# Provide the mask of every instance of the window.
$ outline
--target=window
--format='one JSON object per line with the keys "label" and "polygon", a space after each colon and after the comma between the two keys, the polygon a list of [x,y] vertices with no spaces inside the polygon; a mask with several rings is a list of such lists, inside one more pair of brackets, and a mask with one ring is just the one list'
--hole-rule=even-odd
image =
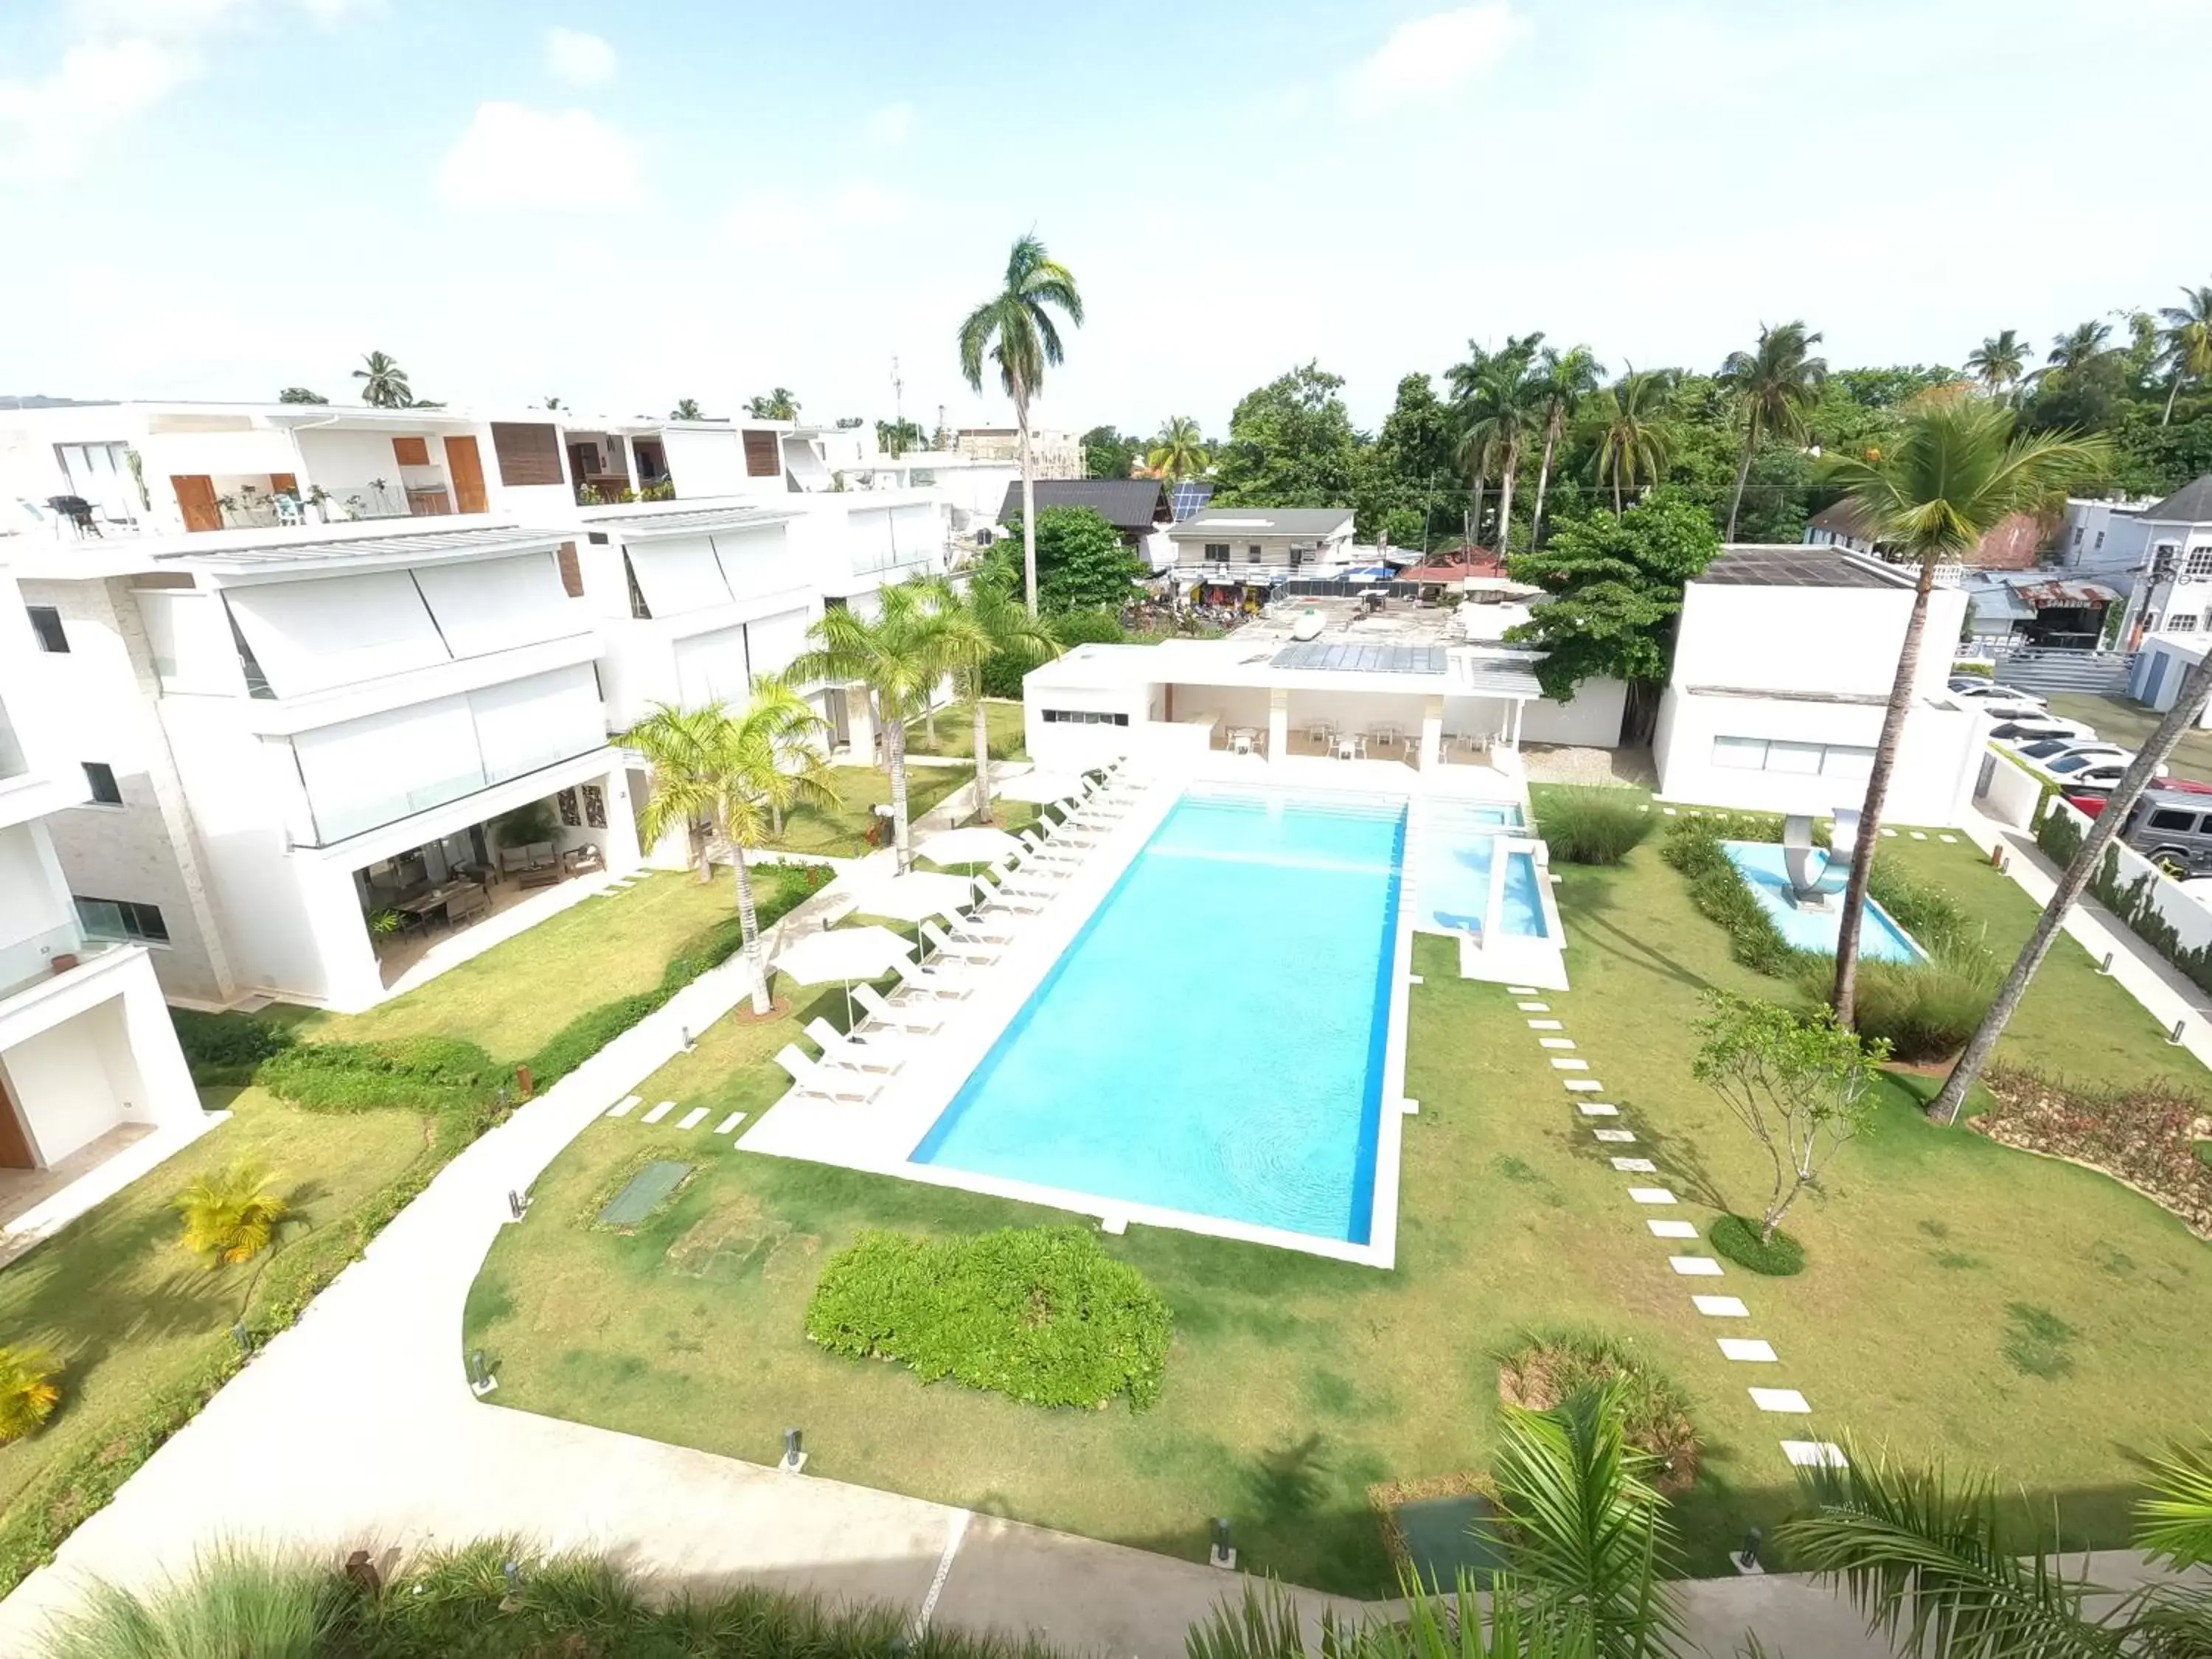
{"label": "window", "polygon": [[1711,763],[1718,769],[1757,770],[1782,775],[1863,781],[1870,775],[1875,750],[1868,746],[1816,744],[1741,737],[1715,737]]}
{"label": "window", "polygon": [[491,428],[496,461],[504,486],[560,485],[564,483],[562,453],[555,427],[549,423],[493,422]]}
{"label": "window", "polygon": [[777,434],[772,431],[747,429],[743,432],[743,444],[747,475],[750,477],[777,477],[782,471]]}
{"label": "window", "polygon": [[2094,551],[2101,550],[2106,536],[2106,531],[2100,529],[2092,550]]}
{"label": "window", "polygon": [[92,802],[111,805],[122,805],[123,800],[115,775],[111,766],[105,763],[87,762],[82,763]]}
{"label": "window", "polygon": [[1248,563],[1257,564],[1262,562],[1262,548],[1258,544],[1248,544]]}
{"label": "window", "polygon": [[2197,629],[2197,619],[2196,613],[2176,613],[2170,616],[2166,625],[2166,631],[2170,634],[2191,633]]}
{"label": "window", "polygon": [[1765,739],[1724,737],[1716,737],[1713,744],[1712,763],[1716,767],[1734,769],[1765,769],[1768,744]]}
{"label": "window", "polygon": [[1225,563],[1230,557],[1231,549],[1227,544],[1206,544],[1204,550],[1204,557],[1210,562]]}
{"label": "window", "polygon": [[1056,723],[1126,726],[1129,724],[1129,716],[1126,713],[1089,710],[1063,710],[1048,708],[1041,712],[1043,720],[1048,723]]}
{"label": "window", "polygon": [[2191,833],[2195,830],[2197,815],[2192,812],[2163,808],[2149,815],[2148,827],[2156,830]]}
{"label": "window", "polygon": [[68,653],[70,648],[58,609],[52,606],[32,605],[26,609],[42,651],[55,653]]}
{"label": "window", "polygon": [[2084,526],[2077,526],[2074,528],[2072,538],[2072,544],[2078,548],[2081,542],[2084,532]]}
{"label": "window", "polygon": [[159,908],[151,904],[74,896],[82,928],[94,939],[167,944],[170,939]]}
{"label": "window", "polygon": [[2212,576],[2212,544],[2191,547],[2187,554],[2184,568],[2185,574],[2191,579]]}

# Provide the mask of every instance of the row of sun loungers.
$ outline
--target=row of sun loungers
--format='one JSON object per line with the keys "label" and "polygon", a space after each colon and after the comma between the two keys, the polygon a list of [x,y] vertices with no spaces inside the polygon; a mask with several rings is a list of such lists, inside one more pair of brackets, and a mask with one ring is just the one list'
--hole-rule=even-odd
{"label": "row of sun loungers", "polygon": [[975,904],[965,915],[920,925],[928,959],[896,969],[898,983],[888,997],[869,984],[853,987],[851,998],[865,1015],[849,1035],[818,1018],[809,1022],[805,1033],[823,1053],[811,1059],[797,1044],[787,1044],[776,1055],[799,1097],[858,1103],[873,1102],[925,1039],[942,1030],[946,1011],[974,995],[985,973],[1018,938],[1023,923],[1045,908],[1089,855],[1133,811],[1142,787],[1127,778],[1118,762],[1082,792],[1050,805],[1060,818],[1021,833],[1024,846],[974,879]]}

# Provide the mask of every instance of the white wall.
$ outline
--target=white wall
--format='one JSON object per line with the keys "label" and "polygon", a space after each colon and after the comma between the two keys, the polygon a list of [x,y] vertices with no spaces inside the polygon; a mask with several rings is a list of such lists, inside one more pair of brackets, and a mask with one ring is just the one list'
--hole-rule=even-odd
{"label": "white wall", "polygon": [[43,1163],[52,1165],[113,1127],[125,1117],[125,1105],[141,1092],[124,1031],[109,1003],[103,1003],[71,1020],[28,1037],[0,1053],[0,1063]]}
{"label": "white wall", "polygon": [[[2154,635],[2147,639],[2131,666],[2128,688],[2129,696],[2163,714],[2173,707],[2189,669],[2201,660],[2212,639],[2203,639],[2193,646],[2185,639]],[[2212,727],[2212,703],[2197,720],[2198,727]]]}
{"label": "white wall", "polygon": [[2043,781],[2012,759],[1991,751],[1980,763],[1988,778],[1986,787],[1977,791],[1976,801],[1984,814],[2016,829],[2032,831],[2043,797]]}
{"label": "white wall", "polygon": [[1543,697],[1525,703],[1520,735],[1522,742],[1613,748],[1620,743],[1627,689],[1625,682],[1607,678],[1584,681],[1570,702],[1561,702]]}
{"label": "white wall", "polygon": [[[1700,696],[1674,687],[1665,694],[1653,750],[1662,796],[1674,801],[1769,811],[1826,813],[1863,802],[1867,766],[1878,739],[1884,711],[1880,705],[1828,703],[1771,698]],[[1893,823],[1942,825],[1960,823],[1978,776],[1986,718],[1972,709],[1936,708],[1916,705],[1907,720],[1884,814]],[[1796,745],[1839,745],[1868,751],[1857,763],[1823,775],[1744,768],[1716,762],[1715,740],[1719,738],[1769,739]]]}
{"label": "white wall", "polygon": [[[1874,695],[1886,697],[1892,686],[1913,598],[1911,588],[1812,588],[1692,582],[1686,587],[1671,683],[1677,687]],[[1958,589],[1936,588],[1930,595],[1917,689],[1924,696],[1942,690],[1963,618],[1967,597]]]}
{"label": "white wall", "polygon": [[61,870],[42,824],[37,821],[0,828],[0,997],[20,983],[47,971],[52,956],[76,950],[79,936],[75,913]]}
{"label": "white wall", "polygon": [[[2123,890],[2148,878],[2150,909],[2174,929],[2182,950],[2202,950],[2212,945],[2212,908],[2196,900],[2131,848],[2117,840],[2110,845],[2118,860],[2118,875]],[[2054,799],[2048,811],[2069,815],[2085,833],[2089,820],[2063,799]]]}
{"label": "white wall", "polygon": [[741,438],[734,428],[709,430],[670,426],[662,428],[660,434],[671,476],[678,499],[690,500],[738,495],[782,494],[781,477],[753,479],[747,476]]}
{"label": "white wall", "polygon": [[[1162,709],[1161,687],[1140,682],[1109,687],[1054,687],[1048,684],[1031,684],[1025,680],[1025,748],[1034,762],[1046,769],[1079,769],[1132,750],[1140,738],[1136,733]],[[1048,708],[1056,711],[1089,711],[1123,714],[1129,722],[1125,726],[1079,724],[1044,720],[1043,713]],[[1267,717],[1263,692],[1258,725],[1265,728]]]}

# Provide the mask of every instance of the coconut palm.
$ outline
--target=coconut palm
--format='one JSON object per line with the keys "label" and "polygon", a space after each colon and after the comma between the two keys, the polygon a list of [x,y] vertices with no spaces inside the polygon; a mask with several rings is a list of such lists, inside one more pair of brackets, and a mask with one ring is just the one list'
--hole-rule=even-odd
{"label": "coconut palm", "polygon": [[911,867],[905,737],[908,721],[926,711],[947,669],[945,649],[948,623],[931,602],[930,589],[921,581],[911,581],[881,589],[879,614],[870,618],[847,606],[827,610],[809,631],[813,645],[797,657],[786,671],[797,682],[862,684],[871,700],[890,786],[896,868],[902,874]]}
{"label": "coconut palm", "polygon": [[287,1200],[273,1188],[277,1177],[257,1160],[243,1159],[204,1176],[176,1195],[172,1203],[183,1220],[182,1247],[202,1259],[209,1268],[245,1263],[270,1247],[278,1226],[290,1212]]}
{"label": "coconut palm", "polygon": [[[1845,1589],[1875,1634],[1915,1659],[2104,1659],[2138,1653],[2179,1658],[2212,1651],[2212,1591],[2203,1580],[2154,1583],[2094,1613],[2089,1600],[2112,1594],[2065,1567],[2055,1534],[2037,1554],[2021,1555],[1992,1480],[1910,1468],[1846,1445],[1844,1467],[1820,1468],[1810,1479],[1820,1510],[1813,1516],[1784,1523],[1777,1540],[1807,1567]],[[2136,1544],[2155,1564],[2184,1570],[2212,1562],[2212,1444],[2149,1460],[2148,1495],[2136,1504]]]}
{"label": "coconut palm", "polygon": [[372,351],[364,357],[364,367],[352,371],[352,378],[362,381],[362,400],[374,407],[396,408],[411,406],[415,401],[406,372],[395,360],[381,351]]}
{"label": "coconut palm", "polygon": [[1996,336],[1986,337],[1980,346],[1968,355],[1965,364],[1990,396],[2002,398],[2020,383],[2025,368],[2027,347],[2015,330],[2007,328]]}
{"label": "coconut palm", "polygon": [[2165,355],[2172,377],[2161,419],[2162,425],[2170,423],[2178,392],[2185,379],[2201,383],[2212,379],[2212,285],[2184,289],[2184,305],[2162,307],[2158,314]]}
{"label": "coconut palm", "polygon": [[778,386],[768,394],[756,396],[748,401],[747,412],[752,418],[791,422],[799,420],[799,404],[789,389]]}
{"label": "coconut palm", "polygon": [[1194,477],[1206,471],[1211,465],[1211,457],[1205,446],[1200,424],[1194,417],[1177,416],[1164,421],[1146,454],[1146,465],[1160,477],[1170,482]]}
{"label": "coconut palm", "polygon": [[1531,547],[1540,541],[1549,477],[1556,447],[1566,423],[1585,398],[1595,390],[1603,368],[1586,346],[1577,344],[1563,353],[1547,348],[1539,360],[1532,376],[1535,404],[1543,422],[1544,438],[1531,528]]}
{"label": "coconut palm", "polygon": [[1744,423],[1745,441],[1731,503],[1725,539],[1734,541],[1748,472],[1763,434],[1801,442],[1806,432],[1806,415],[1827,377],[1826,360],[1810,355],[1810,348],[1822,340],[1822,334],[1808,331],[1802,319],[1773,327],[1762,325],[1755,349],[1733,351],[1723,364],[1717,379],[1731,394]]}
{"label": "coconut palm", "polygon": [[52,1380],[60,1363],[46,1350],[27,1346],[0,1346],[0,1445],[11,1443],[33,1432],[44,1424],[59,1401],[59,1389]]}
{"label": "coconut palm", "polygon": [[1597,477],[1600,483],[1610,482],[1616,515],[1624,510],[1624,490],[1657,482],[1665,471],[1671,447],[1666,416],[1674,386],[1671,377],[1663,371],[1635,371],[1632,366],[1614,385],[1598,394],[1597,406],[1601,424],[1597,454]]}
{"label": "coconut palm", "polygon": [[671,410],[669,419],[695,422],[705,419],[702,407],[696,400],[687,397],[678,400],[674,409]]}
{"label": "coconut palm", "polygon": [[1477,477],[1478,501],[1481,482],[1493,465],[1498,468],[1500,480],[1498,550],[1510,551],[1512,502],[1517,471],[1524,448],[1543,424],[1537,382],[1525,359],[1515,353],[1500,353],[1473,383],[1462,412],[1465,424],[1460,443],[1460,460]]}
{"label": "coconut palm", "polygon": [[1899,441],[1877,458],[1830,456],[1821,468],[1824,482],[1841,489],[1871,537],[1918,561],[1918,580],[1861,811],[1850,878],[1840,916],[1832,1002],[1842,1024],[1853,1022],[1861,921],[1885,797],[1916,684],[1928,602],[1939,562],[1960,559],[2003,520],[2017,513],[2045,512],[2075,481],[2094,475],[2110,457],[2105,441],[2057,434],[2014,434],[2014,412],[1995,403],[1955,396],[1923,404],[1906,416]]}
{"label": "coconut palm", "polygon": [[[771,1007],[747,854],[781,832],[782,811],[800,801],[835,807],[838,799],[817,737],[828,724],[787,679],[762,675],[754,679],[750,702],[736,714],[720,702],[689,711],[661,704],[620,739],[645,756],[653,767],[653,787],[640,819],[641,835],[652,844],[678,825],[708,826],[730,849],[744,951],[754,971],[753,1008],[764,1014]],[[702,880],[711,878],[711,846],[702,836],[699,854]]]}
{"label": "coconut palm", "polygon": [[1074,276],[1066,267],[1052,259],[1033,232],[1017,240],[1010,252],[1002,289],[973,310],[959,326],[957,337],[961,371],[973,391],[981,392],[986,357],[998,365],[1001,386],[1014,404],[1019,441],[1025,603],[1032,616],[1038,611],[1035,525],[1034,463],[1029,422],[1030,402],[1041,386],[1045,369],[1063,362],[1063,348],[1054,315],[1055,309],[1079,328],[1084,321],[1083,305]]}
{"label": "coconut palm", "polygon": [[1052,622],[1032,615],[1013,598],[1005,580],[988,568],[974,575],[964,594],[944,577],[927,579],[921,585],[939,623],[939,653],[959,694],[972,705],[975,798],[979,819],[988,822],[992,817],[988,722],[983,686],[986,667],[994,658],[1007,656],[1030,666],[1061,654],[1063,647]]}
{"label": "coconut palm", "polygon": [[2087,367],[2105,356],[2110,349],[2111,324],[2092,319],[2054,337],[2046,362],[2045,373],[2051,370],[2075,371]]}
{"label": "coconut palm", "polygon": [[1524,336],[1508,336],[1504,346],[1493,352],[1470,337],[1468,358],[1446,368],[1445,379],[1459,426],[1454,458],[1468,476],[1471,488],[1467,538],[1471,544],[1480,538],[1488,474],[1501,457],[1487,442],[1468,441],[1468,429],[1473,421],[1468,410],[1477,386],[1493,368],[1510,360],[1517,360],[1523,368],[1534,357],[1544,337],[1540,330]]}

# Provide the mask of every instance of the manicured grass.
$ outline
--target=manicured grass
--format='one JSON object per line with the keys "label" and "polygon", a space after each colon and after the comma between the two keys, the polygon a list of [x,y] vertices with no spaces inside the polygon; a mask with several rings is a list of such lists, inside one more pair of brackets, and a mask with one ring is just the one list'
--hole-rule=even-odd
{"label": "manicured grass", "polygon": [[[811,1471],[1196,1558],[1211,1515],[1231,1518],[1247,1568],[1346,1592],[1387,1593],[1392,1576],[1365,1495],[1370,1483],[1483,1470],[1494,1442],[1497,1356],[1532,1332],[1583,1328],[1632,1340],[1686,1391],[1704,1446],[1698,1482],[1676,1504],[1695,1566],[1715,1572],[1748,1524],[1768,1527],[1800,1501],[1779,1439],[1853,1431],[1911,1454],[2001,1466],[2045,1508],[2055,1493],[2073,1539],[2109,1546],[2126,1536],[2127,1449],[2154,1447],[2196,1419],[2212,1360],[2212,1251],[2147,1201],[2095,1174],[1925,1124],[1917,1079],[1887,1085],[1875,1133],[1846,1149],[1787,1221],[1809,1256],[1802,1275],[1777,1281],[1733,1272],[1717,1288],[1743,1296],[1784,1364],[1761,1368],[1724,1361],[1688,1291],[1608,1163],[1505,994],[1457,980],[1447,943],[1418,939],[1407,1090],[1422,1106],[1406,1123],[1397,1270],[1389,1273],[1141,1226],[1104,1243],[1168,1297],[1177,1321],[1163,1394],[1152,1411],[1047,1411],[822,1353],[803,1339],[804,1310],[822,1261],[866,1225],[948,1234],[1060,1219],[1055,1213],[915,1182],[741,1153],[707,1134],[623,1120],[598,1122],[547,1170],[527,1222],[503,1231],[472,1294],[466,1334],[499,1363],[500,1402],[769,1462],[787,1424],[805,1427]],[[1565,869],[1559,893],[1575,989],[1551,1000],[1692,1222],[1758,1209],[1766,1193],[1765,1155],[1687,1071],[1702,991],[1787,992],[1730,962],[1723,936],[1695,911],[1653,842],[1618,868]],[[756,1110],[783,1088],[765,1059],[792,1029],[724,1024],[646,1091],[648,1097]],[[610,1183],[655,1155],[699,1164],[673,1204],[632,1237],[590,1227]],[[1745,1390],[1753,1382],[1802,1388],[1818,1411],[1810,1422],[1759,1413]],[[2100,1002],[2087,1015],[2117,1047],[2155,1033]],[[1992,924],[2026,928],[2033,907],[1989,892]],[[1972,849],[1925,844],[1959,881],[1972,885]]]}
{"label": "manicured grass", "polygon": [[[921,718],[908,724],[908,754],[945,756],[973,760],[973,703],[962,700],[937,711],[935,738],[932,739],[928,720]],[[994,759],[1026,758],[1024,707],[1018,700],[984,699],[989,753]]]}
{"label": "manicured grass", "polygon": [[[2100,739],[2133,749],[2139,748],[2161,719],[2160,713],[2125,699],[2064,692],[2050,695],[2048,703],[2052,714],[2090,723]],[[2197,781],[2212,781],[2212,731],[2194,727],[2182,736],[2174,751],[2170,768],[2173,774]]]}
{"label": "manicured grass", "polygon": [[[839,805],[835,810],[802,805],[786,814],[785,833],[775,844],[792,851],[842,857],[858,857],[871,850],[866,838],[875,818],[872,808],[891,799],[889,774],[876,767],[842,767],[830,769]],[[908,768],[908,821],[917,820],[972,778],[972,767],[931,764]]]}
{"label": "manicured grass", "polygon": [[[73,1454],[106,1444],[151,1395],[188,1380],[233,1346],[229,1333],[260,1264],[209,1270],[178,1246],[179,1222],[169,1206],[175,1194],[203,1174],[239,1158],[258,1158],[275,1171],[295,1214],[313,1229],[326,1226],[403,1173],[424,1149],[423,1121],[412,1112],[379,1111],[345,1115],[307,1115],[280,1103],[258,1090],[209,1091],[210,1106],[227,1106],[235,1114],[189,1148],[0,1271],[0,1329],[9,1340],[46,1346],[64,1359],[61,1405],[41,1432],[0,1449],[0,1510],[9,1507],[38,1474]],[[287,1228],[276,1260],[314,1235]]]}

